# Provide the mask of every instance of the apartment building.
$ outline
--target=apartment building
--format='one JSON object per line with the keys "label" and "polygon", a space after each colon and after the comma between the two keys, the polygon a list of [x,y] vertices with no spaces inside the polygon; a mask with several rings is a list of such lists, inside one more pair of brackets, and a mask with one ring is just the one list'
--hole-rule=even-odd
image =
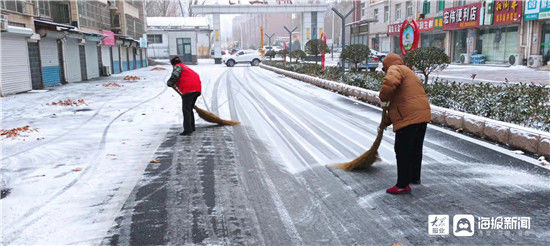
{"label": "apartment building", "polygon": [[118,1],[96,0],[83,1],[69,0],[50,1],[38,0],[1,0],[0,4],[2,24],[2,30],[0,34],[2,43],[2,81],[0,88],[0,94],[4,95],[84,80],[91,79],[141,67],[146,65],[146,42],[142,36],[145,32],[143,5],[141,1]]}

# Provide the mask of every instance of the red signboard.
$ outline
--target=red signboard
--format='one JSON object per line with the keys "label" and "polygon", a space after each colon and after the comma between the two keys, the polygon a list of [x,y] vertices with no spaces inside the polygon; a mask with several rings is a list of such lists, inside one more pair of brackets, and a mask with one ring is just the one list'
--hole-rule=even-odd
{"label": "red signboard", "polygon": [[108,46],[114,46],[116,41],[115,40],[115,36],[113,32],[105,30],[100,31],[105,35],[107,36],[103,38],[103,45]]}
{"label": "red signboard", "polygon": [[[435,23],[434,18],[429,18],[425,19],[422,19],[416,20],[420,32],[433,31],[435,26]],[[399,35],[402,27],[403,23],[399,23],[397,24],[392,24],[388,25],[388,35]]]}
{"label": "red signboard", "polygon": [[424,19],[416,20],[419,28],[420,33],[421,32],[432,31],[434,28],[434,18],[426,18],[428,19]]}
{"label": "red signboard", "polygon": [[515,23],[520,23],[521,19],[522,9],[522,1],[512,0],[500,0],[494,2],[494,9],[493,24],[496,25]]}
{"label": "red signboard", "polygon": [[481,2],[471,4],[458,7],[446,8],[443,13],[443,30],[466,29],[464,28],[478,27],[480,23],[480,16]]}

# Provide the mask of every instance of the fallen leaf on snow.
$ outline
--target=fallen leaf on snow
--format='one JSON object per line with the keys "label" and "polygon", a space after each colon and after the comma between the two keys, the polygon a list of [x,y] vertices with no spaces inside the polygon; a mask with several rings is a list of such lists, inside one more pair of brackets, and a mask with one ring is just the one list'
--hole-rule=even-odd
{"label": "fallen leaf on snow", "polygon": [[76,168],[74,168],[73,171],[76,172],[82,171],[82,168],[78,167]]}
{"label": "fallen leaf on snow", "polygon": [[37,131],[37,129],[33,129],[29,127],[31,126],[25,125],[27,126],[15,128],[7,130],[0,130],[0,134],[1,136],[5,136],[7,138],[14,138],[18,136],[24,136],[20,133],[34,131]]}
{"label": "fallen leaf on snow", "polygon": [[544,160],[539,163],[543,166],[548,166],[550,163],[547,161]]}
{"label": "fallen leaf on snow", "polygon": [[60,100],[57,102],[48,103],[45,105],[52,106],[74,106],[87,105],[83,99],[77,99],[79,100],[67,98],[69,99],[64,100]]}
{"label": "fallen leaf on snow", "polygon": [[117,83],[107,83],[102,85],[104,86],[102,87],[121,87],[125,85],[121,85]]}
{"label": "fallen leaf on snow", "polygon": [[155,68],[151,69],[151,71],[161,71],[166,70],[166,68],[160,67],[153,67]]}
{"label": "fallen leaf on snow", "polygon": [[136,76],[126,76],[122,79],[125,80],[140,80],[140,77]]}

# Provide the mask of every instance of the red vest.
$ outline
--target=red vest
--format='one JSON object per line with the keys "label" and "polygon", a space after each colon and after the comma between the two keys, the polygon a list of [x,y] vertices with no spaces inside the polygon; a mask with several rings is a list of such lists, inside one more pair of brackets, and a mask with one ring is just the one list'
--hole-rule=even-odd
{"label": "red vest", "polygon": [[181,74],[177,85],[180,92],[183,94],[191,92],[201,92],[201,83],[200,76],[195,72],[191,69],[183,64],[183,63],[176,64],[182,68],[182,72]]}

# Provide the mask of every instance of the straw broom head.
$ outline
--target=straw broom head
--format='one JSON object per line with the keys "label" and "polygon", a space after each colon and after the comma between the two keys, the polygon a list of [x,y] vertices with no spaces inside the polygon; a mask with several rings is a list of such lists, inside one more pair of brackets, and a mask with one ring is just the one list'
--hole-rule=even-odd
{"label": "straw broom head", "polygon": [[208,122],[215,123],[221,125],[238,125],[241,123],[240,122],[228,120],[221,119],[221,118],[214,114],[198,107],[196,106],[194,106],[194,108],[197,112],[199,116],[200,117],[206,121]]}
{"label": "straw broom head", "polygon": [[[349,162],[331,165],[331,167],[342,169],[348,171],[363,169],[369,168],[375,161],[379,160],[378,151],[377,151],[381,143],[385,126],[383,126],[381,121],[380,127],[379,125],[377,136],[373,144],[368,151],[363,154],[357,158]],[[382,117],[382,121],[386,116],[386,110],[383,110]]]}

